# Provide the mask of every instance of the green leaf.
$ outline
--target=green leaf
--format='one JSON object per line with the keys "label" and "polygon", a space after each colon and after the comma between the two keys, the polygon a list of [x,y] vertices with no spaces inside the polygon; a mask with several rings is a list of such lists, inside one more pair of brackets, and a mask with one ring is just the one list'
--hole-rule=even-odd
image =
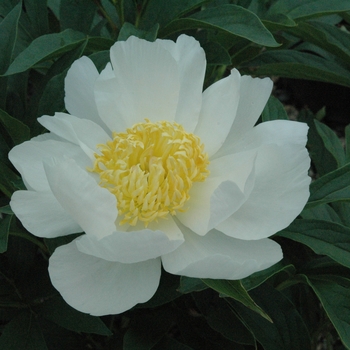
{"label": "green leaf", "polygon": [[17,56],[4,75],[10,75],[26,71],[28,69],[33,67],[41,62],[50,60],[59,56],[66,52],[78,47],[87,38],[81,33],[68,29],[60,33],[57,33],[44,35],[36,39],[23,51]]}
{"label": "green leaf", "polygon": [[88,42],[84,40],[81,45],[77,46],[76,48],[65,53],[54,62],[45,76],[46,83],[38,104],[38,110],[36,115],[53,115],[57,112],[61,112],[65,111],[64,96],[65,92],[64,85],[64,81],[68,70],[74,62],[82,56],[87,46]]}
{"label": "green leaf", "polygon": [[27,190],[27,189],[24,183],[22,178],[20,177],[16,178],[16,179],[11,181],[16,190]]}
{"label": "green leaf", "polygon": [[7,197],[11,197],[12,193],[16,190],[14,183],[18,180],[18,176],[4,163],[0,161],[0,191],[2,191]]}
{"label": "green leaf", "polygon": [[233,5],[222,5],[224,6],[209,8],[191,15],[190,17],[178,19],[173,21],[163,29],[159,31],[161,36],[167,36],[173,33],[181,30],[202,28],[216,30],[231,34],[240,37],[247,39],[255,43],[263,46],[276,47],[280,45],[275,40],[273,36],[266,28],[257,16],[253,13],[239,6]]}
{"label": "green leaf", "polygon": [[317,254],[328,256],[342,265],[350,268],[350,228],[344,226],[336,223],[320,220],[299,219],[294,221],[289,227],[276,234],[279,236],[284,237],[301,243],[309,247]]}
{"label": "green leaf", "polygon": [[[350,270],[347,268],[339,264],[332,259],[326,256],[322,256],[311,260],[302,266],[302,273],[308,276],[319,276],[330,275],[339,276],[345,278],[350,279]],[[300,279],[300,274],[295,275],[295,279]]]}
{"label": "green leaf", "polygon": [[26,27],[26,31],[30,30],[30,35],[35,38],[46,34],[49,32],[48,17],[47,4],[47,0],[25,0],[24,2],[25,8],[25,12],[27,21],[20,24]]}
{"label": "green leaf", "polygon": [[139,23],[139,28],[148,30],[158,23],[160,27],[163,27],[173,20],[197,8],[202,4],[206,2],[205,0],[167,0],[165,5],[163,1],[156,0],[149,0],[142,16]]}
{"label": "green leaf", "polygon": [[245,66],[254,67],[258,67],[253,74],[260,76],[265,76],[278,75],[284,77],[310,80],[327,82],[346,86],[350,87],[350,72],[334,61],[330,61],[324,58],[308,53],[289,50],[279,50],[275,51],[266,51],[251,61],[246,63]]}
{"label": "green leaf", "polygon": [[287,264],[283,261],[280,261],[269,268],[255,273],[241,280],[243,287],[248,291],[253,289],[257,287],[263,283],[268,279],[278,274],[285,274],[286,279],[295,274],[295,268],[292,264]]}
{"label": "green leaf", "polygon": [[301,214],[302,218],[307,219],[314,219],[328,221],[334,222],[339,224],[343,224],[343,223],[337,212],[329,205],[325,203],[326,204],[321,204],[313,207],[305,208],[302,212]]}
{"label": "green leaf", "polygon": [[330,152],[324,147],[324,143],[322,139],[318,133],[314,121],[314,115],[308,110],[304,109],[299,113],[298,120],[304,122],[306,122],[309,127],[307,147],[309,151],[309,154],[316,169],[317,174],[322,177],[324,175],[337,169],[337,164],[334,158]]}
{"label": "green leaf", "polygon": [[60,13],[59,11],[61,30],[70,29],[68,28],[88,34],[90,31],[93,19],[97,9],[96,5],[93,1],[79,0],[60,0]]}
{"label": "green leaf", "polygon": [[345,144],[346,158],[346,162],[349,163],[350,163],[350,124],[345,127]]}
{"label": "green leaf", "polygon": [[12,10],[15,5],[13,0],[4,0],[0,2],[0,15],[2,19]]}
{"label": "green leaf", "polygon": [[100,72],[104,69],[108,62],[110,62],[110,54],[109,50],[104,50],[106,51],[101,51],[91,54],[89,57],[93,62],[95,65],[98,71]]}
{"label": "green leaf", "polygon": [[127,22],[125,22],[120,30],[118,37],[118,41],[123,41],[127,40],[130,36],[135,36],[142,39],[152,42],[156,40],[159,27],[160,26],[156,23],[153,27],[148,30],[142,30]]}
{"label": "green leaf", "polygon": [[31,96],[31,88],[27,88],[32,85],[32,80],[28,85],[29,72],[25,72],[14,76],[0,78],[1,79],[7,79],[7,98],[5,110],[13,117],[20,120],[24,123],[28,123],[27,112],[27,108],[29,100],[29,96]]}
{"label": "green leaf", "polygon": [[264,349],[273,350],[279,350],[284,349],[293,350],[310,349],[310,340],[308,332],[303,320],[293,304],[281,293],[276,290],[267,283],[250,292],[252,296],[263,309],[270,315],[273,322],[269,322],[264,319],[257,317],[255,313],[243,306],[243,305],[232,300],[228,301],[237,313],[243,323],[244,323]]}
{"label": "green leaf", "polygon": [[13,350],[48,350],[48,349],[39,325],[35,317],[30,311],[26,311],[21,313],[17,316],[12,319],[3,329],[2,334],[0,338],[0,349]]}
{"label": "green leaf", "polygon": [[340,0],[331,0],[333,1],[325,0],[279,0],[274,3],[269,10],[268,14],[283,14],[293,19],[303,19],[323,16],[350,10],[350,5],[348,1]]}
{"label": "green leaf", "polygon": [[233,53],[232,57],[231,55],[232,66],[239,67],[241,67],[245,62],[249,62],[250,61],[261,53],[261,47],[258,46],[252,43],[246,39],[240,38],[239,38],[231,48],[230,46],[230,53]]}
{"label": "green leaf", "polygon": [[[22,0],[22,11],[19,22],[18,29],[18,35],[15,48],[13,57],[15,57],[21,52],[35,39],[45,34],[49,33],[48,18],[49,13],[47,7],[47,0]],[[54,29],[54,24],[50,29]],[[18,1],[12,1],[17,3]]]}
{"label": "green leaf", "polygon": [[202,291],[208,288],[208,286],[200,279],[187,277],[185,276],[181,276],[180,281],[180,285],[178,289],[179,292],[185,294],[193,292],[197,292]]}
{"label": "green leaf", "polygon": [[210,65],[229,65],[231,64],[231,60],[230,56],[228,52],[223,46],[216,42],[208,42],[201,45],[204,50],[206,54],[207,64]]}
{"label": "green leaf", "polygon": [[197,293],[193,295],[196,305],[200,311],[205,317],[210,327],[221,334],[226,338],[236,343],[254,345],[255,341],[253,336],[247,328],[243,325],[241,321],[233,311],[226,298],[220,298],[218,294],[209,289],[203,293]]}
{"label": "green leaf", "polygon": [[264,25],[271,31],[285,30],[291,27],[293,27],[297,26],[296,22],[294,21],[289,17],[282,13],[278,14],[271,14],[267,13],[269,14],[264,14],[264,15],[261,19]]}
{"label": "green leaf", "polygon": [[63,112],[65,109],[64,98],[65,94],[64,85],[65,78],[67,74],[67,69],[65,71],[57,75],[50,79],[46,86],[39,103],[38,110],[38,115],[53,115],[57,112]]}
{"label": "green leaf", "polygon": [[322,139],[326,148],[332,155],[336,161],[339,167],[343,166],[345,163],[345,155],[343,147],[341,142],[339,138],[335,133],[335,132],[325,125],[317,120],[314,120],[315,125],[318,133]]}
{"label": "green leaf", "polygon": [[310,188],[310,197],[308,202],[305,208],[309,208],[321,204],[325,203],[329,203],[339,201],[350,201],[350,164],[348,163],[342,167],[327,174],[321,177],[315,181],[311,183]]}
{"label": "green leaf", "polygon": [[5,218],[1,219],[0,224],[0,253],[4,253],[7,249],[7,247],[9,232],[11,221],[13,216],[11,215],[7,215]]}
{"label": "green leaf", "polygon": [[28,126],[24,124],[20,121],[14,118],[9,115],[4,111],[0,109],[0,124],[3,125],[15,145],[19,144],[25,141],[30,139],[30,130]]}
{"label": "green leaf", "polygon": [[350,299],[350,280],[342,277],[333,275],[311,276],[303,276],[308,283],[315,292],[328,316],[336,329],[342,341],[347,348],[350,348],[350,315],[349,311]]}
{"label": "green leaf", "polygon": [[0,60],[0,74],[4,73],[8,67],[11,61],[14,47],[16,42],[18,27],[18,23],[21,12],[21,4],[16,5],[0,23],[0,53],[1,51]]}
{"label": "green leaf", "polygon": [[222,294],[226,297],[227,296],[234,299],[238,301],[264,318],[272,323],[271,319],[267,313],[257,305],[247,292],[240,281],[233,280],[227,281],[229,280],[222,280],[202,279],[204,283],[213,289]]}
{"label": "green leaf", "polygon": [[338,215],[341,220],[343,225],[349,227],[350,227],[350,201],[344,202],[346,201],[342,201],[340,202],[336,202],[332,203],[332,206]]}
{"label": "green leaf", "polygon": [[312,21],[308,22],[302,22],[296,27],[287,31],[294,35],[301,38],[306,41],[310,42],[328,51],[348,63],[350,63],[350,37],[348,33],[344,31],[342,31],[339,27],[318,21]]}
{"label": "green leaf", "polygon": [[263,122],[267,121],[283,119],[281,120],[287,120],[288,118],[287,114],[282,103],[276,98],[273,96],[271,96],[268,101],[262,113],[262,120]]}
{"label": "green leaf", "polygon": [[5,214],[11,215],[14,214],[12,210],[11,209],[10,205],[6,205],[2,207],[0,207],[0,213]]}
{"label": "green leaf", "polygon": [[[18,24],[21,12],[21,3],[20,3],[12,9],[0,23],[0,75],[2,75],[7,69],[10,64],[12,57],[17,37],[18,31]],[[7,79],[0,77],[0,107],[4,108],[6,103],[7,89]]]}
{"label": "green leaf", "polygon": [[338,202],[332,203],[332,206],[341,220],[342,224],[345,226],[350,227],[350,201],[346,201],[348,202]]}
{"label": "green leaf", "polygon": [[37,307],[40,314],[45,318],[65,328],[76,332],[80,332],[97,334],[101,335],[108,336],[112,334],[105,324],[102,322],[100,318],[79,312],[71,307],[59,296],[54,298],[51,298],[44,303]]}
{"label": "green leaf", "polygon": [[92,52],[97,52],[105,50],[109,50],[110,48],[115,42],[114,40],[97,36],[98,37],[87,37],[87,43],[86,47],[87,51]]}

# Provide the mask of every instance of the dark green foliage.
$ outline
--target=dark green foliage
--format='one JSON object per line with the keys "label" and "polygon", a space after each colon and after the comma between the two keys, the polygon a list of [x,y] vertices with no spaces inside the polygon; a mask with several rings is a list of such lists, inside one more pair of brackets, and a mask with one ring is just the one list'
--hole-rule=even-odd
{"label": "dark green foliage", "polygon": [[[9,205],[12,192],[25,188],[22,180],[8,160],[8,152],[15,146],[43,132],[36,119],[42,115],[65,111],[64,98],[64,80],[71,63],[83,56],[89,56],[100,72],[109,60],[109,49],[116,40],[125,40],[133,35],[153,42],[158,38],[174,40],[182,33],[194,36],[206,51],[207,65],[205,87],[227,75],[232,68],[237,68],[244,74],[317,81],[350,87],[350,2],[346,0],[218,0],[214,1],[192,0],[0,0],[0,349],[12,350],[109,349],[200,350],[204,349],[267,350],[297,350],[318,349],[321,342],[328,342],[328,349],[350,349],[350,125],[339,128],[337,133],[307,109],[300,110],[297,119],[309,125],[308,146],[314,180],[311,184],[309,201],[300,216],[289,226],[274,236],[284,251],[284,259],[268,269],[256,273],[240,281],[197,279],[170,275],[163,271],[159,288],[152,299],[120,315],[97,317],[81,313],[68,305],[51,284],[47,269],[49,257],[58,246],[68,243],[81,234],[51,239],[37,238],[25,230],[13,214]],[[277,97],[271,96],[261,116],[261,122],[288,118],[285,107]],[[327,119],[327,108],[322,115]]]}

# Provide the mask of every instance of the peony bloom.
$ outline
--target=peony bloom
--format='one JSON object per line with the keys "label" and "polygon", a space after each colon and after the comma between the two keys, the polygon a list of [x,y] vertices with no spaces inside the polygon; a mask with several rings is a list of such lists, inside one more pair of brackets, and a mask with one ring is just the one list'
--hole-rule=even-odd
{"label": "peony bloom", "polygon": [[65,103],[67,112],[39,118],[39,122],[50,131],[12,149],[8,157],[22,176],[27,189],[15,192],[11,200],[11,207],[28,231],[37,236],[50,238],[81,232],[85,233],[70,243],[57,248],[49,262],[49,272],[53,284],[69,304],[80,311],[96,315],[120,313],[150,299],[158,288],[162,265],[169,273],[199,278],[224,279],[240,279],[275,264],[283,257],[279,244],[267,238],[290,224],[301,211],[309,196],[309,158],[305,148],[307,129],[306,124],[289,121],[271,121],[254,126],[269,97],[272,87],[271,80],[241,76],[235,68],[230,75],[202,91],[206,63],[204,51],[193,38],[181,34],[176,43],[163,39],[152,43],[133,37],[124,42],[117,42],[110,50],[110,61],[100,75],[89,58],[83,56],[72,65],[65,80]]}

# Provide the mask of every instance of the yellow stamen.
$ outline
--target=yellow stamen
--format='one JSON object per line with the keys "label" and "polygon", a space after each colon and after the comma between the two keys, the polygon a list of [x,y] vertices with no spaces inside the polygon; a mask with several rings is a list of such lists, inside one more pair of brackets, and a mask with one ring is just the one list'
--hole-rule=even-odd
{"label": "yellow stamen", "polygon": [[192,186],[193,182],[204,181],[209,174],[207,167],[209,163],[208,156],[204,151],[204,146],[198,137],[190,133],[186,133],[181,125],[173,122],[162,121],[155,123],[146,120],[146,122],[138,123],[123,133],[113,133],[113,140],[97,145],[99,152],[95,154],[95,159],[92,171],[98,173],[100,177],[100,186],[106,188],[116,196],[119,215],[123,216],[120,224],[136,225],[139,219],[147,228],[148,223],[159,218],[164,218],[169,214],[176,215],[176,211],[185,211],[184,205],[190,198],[189,192]]}

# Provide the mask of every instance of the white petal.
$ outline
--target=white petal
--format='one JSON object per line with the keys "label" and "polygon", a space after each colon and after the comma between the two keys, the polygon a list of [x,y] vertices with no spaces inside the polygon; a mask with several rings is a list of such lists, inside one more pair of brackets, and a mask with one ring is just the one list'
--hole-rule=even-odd
{"label": "white petal", "polygon": [[255,152],[247,152],[240,154],[227,156],[213,161],[210,165],[210,169],[211,173],[205,182],[195,183],[191,189],[190,194],[191,197],[188,203],[189,210],[177,214],[178,219],[186,226],[199,235],[203,235],[233,214],[243,204],[253,188],[254,180],[254,170]]}
{"label": "white petal", "polygon": [[268,78],[261,79],[259,78],[253,78],[249,76],[241,76],[240,94],[240,98],[236,116],[229,133],[224,144],[221,148],[215,155],[215,157],[225,155],[230,153],[230,149],[234,143],[244,135],[248,131],[253,128],[268,100],[274,83]]}
{"label": "white petal", "polygon": [[57,248],[49,261],[49,273],[53,285],[60,293],[67,303],[79,311],[98,316],[121,313],[131,308],[138,303],[146,302],[153,296],[157,289],[159,282],[161,271],[160,259],[153,259],[141,263],[129,264],[123,264],[116,262],[112,262],[101,259],[79,252],[74,241],[69,244]]}
{"label": "white petal", "polygon": [[146,118],[152,121],[166,120],[170,121],[174,120],[179,97],[180,83],[177,63],[168,51],[163,48],[157,41],[152,43],[131,36],[126,42],[117,42],[111,49],[111,61],[116,77],[105,81],[105,77],[97,80],[95,87],[95,96],[98,110],[102,119],[113,132],[125,131],[122,121],[129,128],[136,123],[143,122]]}
{"label": "white petal", "polygon": [[109,74],[104,72],[112,66],[107,65],[106,69],[102,71],[100,76],[95,85],[94,91],[96,103],[101,117],[110,130],[114,132],[125,132],[127,128],[132,127],[133,122],[124,117],[124,109],[128,108],[127,102],[124,98],[126,93],[122,91],[123,87],[118,84],[117,77],[106,79]]}
{"label": "white petal", "polygon": [[[169,215],[169,216],[163,219],[159,219],[158,221],[153,221],[149,223],[147,228],[154,231],[160,231],[164,233],[168,238],[169,240],[174,241],[183,241],[183,235],[181,231],[177,225],[174,221],[173,217]],[[131,232],[138,231],[144,229],[144,224],[140,221],[134,226],[129,226],[125,231]],[[120,226],[124,228],[124,225]]]}
{"label": "white petal", "polygon": [[65,105],[70,114],[77,116],[77,117],[90,120],[105,128],[104,124],[99,116],[94,97],[94,84],[99,75],[99,74],[93,62],[88,57],[84,56],[74,62],[69,70],[65,79]]}
{"label": "white petal", "polygon": [[307,174],[310,162],[306,149],[300,145],[265,145],[260,147],[255,165],[256,177],[254,188],[245,203],[231,216],[215,228],[232,237],[249,240],[265,238],[270,236],[289,225],[302,210],[309,196],[309,189],[310,179]]}
{"label": "white petal", "polygon": [[9,158],[12,163],[20,173],[27,188],[39,191],[50,191],[43,165],[43,162],[48,161],[54,157],[56,158],[67,157],[76,159],[80,165],[85,166],[91,165],[91,161],[85,155],[79,147],[67,142],[62,142],[50,139],[34,138],[33,140],[27,141],[13,148],[9,154]]}
{"label": "white petal", "polygon": [[220,180],[214,181],[207,179],[205,183],[201,182],[194,183],[190,191],[191,198],[186,204],[186,208],[189,208],[184,212],[178,212],[176,216],[183,224],[200,235],[205,235],[208,231],[210,215],[210,198],[214,191],[220,184]]}
{"label": "white petal", "polygon": [[112,66],[110,62],[108,62],[105,67],[101,72],[98,78],[99,78],[100,82],[102,80],[107,80],[115,78],[115,75]]}
{"label": "white petal", "polygon": [[240,97],[240,73],[236,70],[232,70],[231,75],[215,83],[205,90],[203,94],[203,103],[198,124],[195,130],[194,134],[200,137],[205,146],[205,151],[211,156],[216,153],[223,144],[227,136],[234,121]]}
{"label": "white petal", "polygon": [[82,229],[62,207],[57,201],[51,192],[19,191],[17,191],[12,195],[10,204],[11,208],[26,229],[35,236],[41,237],[52,238],[66,235],[74,233],[82,232]]}
{"label": "white petal", "polygon": [[276,120],[274,121],[270,121],[259,124],[248,132],[244,134],[244,136],[235,142],[232,149],[235,152],[244,151],[258,148],[264,144],[273,144],[281,146],[288,144],[298,145],[299,148],[304,148],[307,141],[307,137],[308,127],[306,123],[284,120]]}
{"label": "white petal", "polygon": [[87,119],[82,119],[63,113],[56,113],[54,117],[48,116],[43,116],[38,118],[38,122],[53,133],[81,147],[81,148],[88,157],[93,160],[97,150],[96,146],[102,143],[106,143],[110,138],[106,132],[97,124]]}
{"label": "white petal", "polygon": [[192,37],[185,35],[180,35],[177,39],[176,43],[170,40],[161,40],[159,39],[156,41],[169,51],[178,64],[180,83],[180,90],[179,103],[176,112],[175,121],[183,126],[187,132],[193,132],[197,124],[202,102],[202,96],[203,84],[206,67],[205,53],[199,44],[199,42]]}
{"label": "white petal", "polygon": [[115,231],[115,222],[118,212],[116,206],[116,197],[106,189],[100,187],[94,179],[84,170],[79,167],[73,159],[67,159],[59,162],[51,162],[51,164],[45,164],[45,169],[51,190],[63,208],[69,213],[85,232],[97,238],[101,238],[111,234]]}
{"label": "white petal", "polygon": [[250,275],[253,273],[267,268],[278,262],[283,256],[280,246],[272,240],[267,239],[256,241],[244,241],[228,237],[214,229],[204,236],[199,236],[184,227],[181,227],[185,237],[185,243],[173,252],[162,256],[162,261],[164,269],[173,274],[181,275],[198,278],[225,279],[241,279]]}
{"label": "white petal", "polygon": [[42,142],[43,141],[51,140],[64,142],[65,140],[58,136],[52,133],[43,133],[45,134],[41,134],[32,138],[31,139],[30,141]]}
{"label": "white petal", "polygon": [[109,236],[103,238],[99,240],[93,237],[85,235],[76,240],[79,251],[83,253],[92,255],[110,261],[117,261],[123,263],[135,263],[159,257],[174,250],[183,243],[184,239],[180,230],[171,218],[167,222],[168,225],[176,226],[180,239],[171,240],[165,233],[159,230],[155,231],[148,229],[144,229],[130,232],[122,231],[118,231]]}

